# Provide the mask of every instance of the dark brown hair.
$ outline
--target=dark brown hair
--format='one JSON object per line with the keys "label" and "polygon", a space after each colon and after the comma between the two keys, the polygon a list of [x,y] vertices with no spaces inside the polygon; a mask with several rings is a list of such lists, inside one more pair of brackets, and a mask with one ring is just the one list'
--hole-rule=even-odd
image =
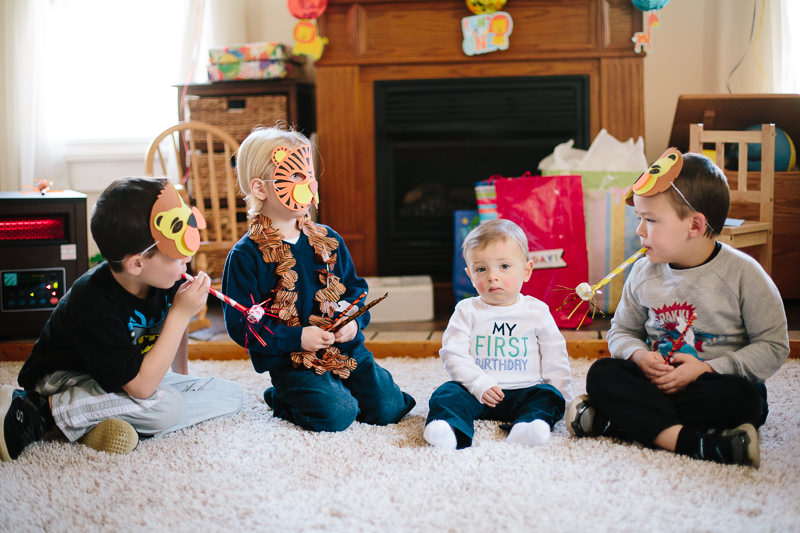
{"label": "dark brown hair", "polygon": [[128,177],[115,180],[102,192],[92,211],[90,226],[92,235],[102,255],[109,263],[111,269],[117,272],[122,270],[121,262],[125,256],[139,253],[154,243],[150,230],[150,218],[152,207],[167,182],[165,178]]}
{"label": "dark brown hair", "polygon": [[729,211],[730,205],[730,193],[724,172],[710,159],[706,156],[694,153],[685,153],[683,157],[683,166],[678,177],[674,180],[673,184],[685,198],[685,200],[671,187],[664,192],[680,218],[684,219],[692,214],[693,210],[706,216],[707,222],[705,236],[712,238],[720,234]]}

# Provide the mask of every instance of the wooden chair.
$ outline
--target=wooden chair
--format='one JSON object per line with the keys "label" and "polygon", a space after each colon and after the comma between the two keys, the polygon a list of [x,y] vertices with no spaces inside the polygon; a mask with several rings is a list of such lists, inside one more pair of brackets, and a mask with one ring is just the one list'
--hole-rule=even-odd
{"label": "wooden chair", "polygon": [[[745,222],[741,226],[735,227],[725,226],[718,240],[737,248],[756,248],[756,257],[767,272],[771,274],[772,264],[774,184],[775,124],[762,124],[760,129],[739,131],[723,130],[705,130],[702,123],[690,124],[689,151],[702,153],[704,144],[713,144],[715,149],[715,162],[720,168],[725,169],[725,144],[738,144],[738,167],[736,171],[726,171],[730,185],[735,181],[735,187],[731,186],[731,211],[744,213],[737,218],[744,218]],[[748,144],[761,144],[761,170],[748,172],[747,165]],[[751,185],[756,179],[759,183],[757,190]]]}
{"label": "wooden chair", "polygon": [[[178,178],[179,183],[186,183],[186,190],[180,189],[186,202],[198,208],[206,220],[206,228],[201,230],[201,245],[192,262],[193,272],[204,271],[211,275],[213,287],[220,289],[225,258],[228,252],[242,235],[246,227],[246,208],[240,194],[235,169],[235,156],[240,145],[233,137],[218,127],[200,121],[190,121],[177,124],[161,132],[152,142],[147,151],[145,161],[145,175],[155,176],[156,164],[161,176]],[[209,326],[210,322],[204,309],[190,325],[192,331]]]}

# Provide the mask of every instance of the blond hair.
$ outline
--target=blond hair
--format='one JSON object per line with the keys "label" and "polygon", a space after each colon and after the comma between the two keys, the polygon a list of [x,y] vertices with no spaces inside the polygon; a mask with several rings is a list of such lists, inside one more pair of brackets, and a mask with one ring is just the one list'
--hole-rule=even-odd
{"label": "blond hair", "polygon": [[462,247],[462,254],[465,260],[469,262],[469,253],[474,250],[483,248],[491,243],[498,241],[512,240],[519,246],[523,253],[525,260],[528,261],[530,257],[527,237],[522,229],[515,223],[509,220],[503,219],[494,219],[482,223],[471,230],[464,240]]}
{"label": "blond hair", "polygon": [[310,140],[303,134],[297,131],[277,126],[266,128],[260,127],[256,128],[244,139],[239,148],[236,162],[239,185],[247,201],[248,216],[252,218],[259,214],[264,203],[253,195],[250,186],[252,179],[271,179],[276,167],[271,156],[274,149],[279,146],[286,146],[292,149],[304,144],[311,144]]}

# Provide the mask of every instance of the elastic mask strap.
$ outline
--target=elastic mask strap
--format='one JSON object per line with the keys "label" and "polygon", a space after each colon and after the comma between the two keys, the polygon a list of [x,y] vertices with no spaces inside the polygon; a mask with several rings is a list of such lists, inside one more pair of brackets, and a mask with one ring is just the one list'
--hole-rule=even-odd
{"label": "elastic mask strap", "polygon": [[[690,209],[694,212],[699,213],[699,211],[695,209],[692,205],[684,195],[674,184],[674,182],[670,183],[672,188],[683,200]],[[719,233],[708,223],[707,216],[706,218],[706,226],[715,234]]]}

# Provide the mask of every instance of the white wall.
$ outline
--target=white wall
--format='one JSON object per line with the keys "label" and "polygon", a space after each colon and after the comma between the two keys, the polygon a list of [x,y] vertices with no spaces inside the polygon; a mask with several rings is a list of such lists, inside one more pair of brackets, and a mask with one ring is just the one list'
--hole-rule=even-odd
{"label": "white wall", "polygon": [[[661,24],[653,32],[653,50],[644,60],[645,148],[648,161],[652,161],[667,148],[678,97],[682,94],[709,94],[728,93],[727,81],[732,93],[757,93],[766,91],[769,68],[770,46],[768,29],[756,24],[752,45],[748,46],[753,12],[754,0],[672,0],[660,13]],[[729,79],[730,72],[746,52],[745,59]]]}

